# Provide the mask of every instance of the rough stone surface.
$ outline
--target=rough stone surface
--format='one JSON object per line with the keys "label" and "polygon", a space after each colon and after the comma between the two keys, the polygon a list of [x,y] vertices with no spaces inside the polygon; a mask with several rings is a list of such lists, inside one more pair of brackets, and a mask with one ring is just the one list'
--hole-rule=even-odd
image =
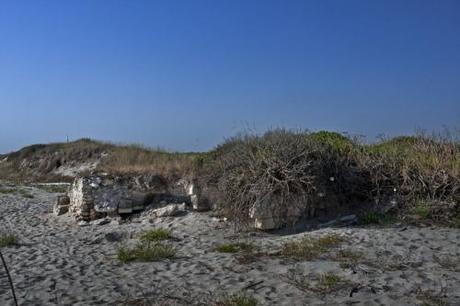
{"label": "rough stone surface", "polygon": [[153,209],[150,213],[150,215],[158,217],[164,217],[177,216],[182,214],[186,212],[186,203],[181,203],[183,204],[169,204],[166,206],[161,208]]}
{"label": "rough stone surface", "polygon": [[58,196],[54,205],[53,206],[53,213],[57,216],[63,215],[69,211],[69,208],[70,200],[68,196]]}
{"label": "rough stone surface", "polygon": [[56,203],[53,208],[53,213],[57,216],[63,215],[69,211],[69,205],[59,205]]}
{"label": "rough stone surface", "polygon": [[278,197],[270,197],[265,200],[254,203],[249,212],[249,216],[253,221],[253,227],[256,229],[265,230],[278,229],[287,224],[293,224],[301,217],[305,210],[305,204],[300,201],[296,202],[292,201],[287,205],[283,202],[284,200]]}
{"label": "rough stone surface", "polygon": [[[138,177],[119,177],[101,173],[82,177],[77,177],[69,189],[68,195],[69,199],[69,211],[79,220],[89,221],[102,218],[109,217],[113,218],[120,214],[129,214],[145,210],[148,205],[153,204],[149,209],[150,213],[153,209],[160,209],[156,214],[161,216],[172,215],[184,212],[189,204],[195,211],[205,211],[210,209],[208,202],[203,200],[200,196],[200,189],[193,183],[187,180],[181,180],[170,188],[166,188],[165,182],[160,180],[158,176]],[[175,203],[186,203],[184,204],[176,205],[168,206]],[[161,206],[167,206],[167,208]]]}

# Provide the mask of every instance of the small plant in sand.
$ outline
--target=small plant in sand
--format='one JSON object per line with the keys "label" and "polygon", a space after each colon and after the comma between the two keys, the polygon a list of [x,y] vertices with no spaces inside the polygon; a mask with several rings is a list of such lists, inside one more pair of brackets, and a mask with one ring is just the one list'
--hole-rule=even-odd
{"label": "small plant in sand", "polygon": [[117,251],[117,259],[122,263],[126,263],[136,261],[140,262],[144,262],[157,261],[162,259],[173,258],[176,253],[175,249],[169,245],[163,244],[159,242],[152,243],[144,241],[139,241],[134,248],[130,248],[126,246],[120,246]]}
{"label": "small plant in sand", "polygon": [[316,285],[316,289],[323,292],[332,290],[337,287],[337,286],[341,280],[341,278],[335,274],[331,273],[326,273],[321,275],[318,284]]}
{"label": "small plant in sand", "polygon": [[215,306],[255,306],[259,305],[259,303],[257,299],[244,293],[238,292],[239,293],[227,294],[226,294],[218,300],[215,304]]}
{"label": "small plant in sand", "polygon": [[445,306],[450,305],[446,300],[446,289],[445,287],[441,287],[440,291],[430,290],[423,290],[420,288],[417,289],[416,296],[417,300],[421,302],[423,306]]}
{"label": "small plant in sand", "polygon": [[170,230],[162,228],[157,228],[159,229],[152,229],[144,231],[139,234],[139,238],[141,241],[154,242],[172,239],[173,238],[172,233]]}
{"label": "small plant in sand", "polygon": [[7,194],[14,193],[16,190],[12,188],[2,188],[4,187],[0,188],[0,193],[3,194]]}
{"label": "small plant in sand", "polygon": [[340,267],[344,269],[347,269],[357,265],[359,260],[362,256],[362,254],[360,253],[355,252],[348,249],[341,249],[343,250],[339,250],[333,259],[334,259],[340,262]]}
{"label": "small plant in sand", "polygon": [[389,214],[382,214],[373,212],[369,212],[364,214],[359,217],[359,224],[362,225],[390,225],[397,222],[397,217],[393,215]]}
{"label": "small plant in sand", "polygon": [[319,238],[314,238],[306,237],[299,241],[289,242],[284,244],[281,251],[281,255],[298,258],[310,260],[315,258],[320,255],[326,252],[331,248],[339,245],[344,239],[335,234],[328,234],[324,236]]}
{"label": "small plant in sand", "polygon": [[15,245],[18,243],[18,240],[16,236],[12,234],[8,233],[0,233],[0,247],[7,247]]}
{"label": "small plant in sand", "polygon": [[337,290],[341,288],[348,283],[348,282],[337,275],[333,273],[329,272],[322,274],[310,276],[303,273],[299,269],[295,268],[289,270],[286,276],[287,282],[294,286],[300,290],[304,291],[315,292],[323,294],[329,293]]}
{"label": "small plant in sand", "polygon": [[427,203],[423,201],[418,201],[415,206],[415,207],[412,208],[412,212],[422,220],[425,220],[430,218],[431,214],[431,210],[428,204],[429,203]]}
{"label": "small plant in sand", "polygon": [[34,198],[34,197],[30,192],[25,189],[20,189],[19,192],[24,198]]}
{"label": "small plant in sand", "polygon": [[236,243],[230,243],[222,244],[216,247],[216,251],[223,253],[231,253],[246,252],[250,252],[254,249],[254,245],[246,243],[240,242]]}

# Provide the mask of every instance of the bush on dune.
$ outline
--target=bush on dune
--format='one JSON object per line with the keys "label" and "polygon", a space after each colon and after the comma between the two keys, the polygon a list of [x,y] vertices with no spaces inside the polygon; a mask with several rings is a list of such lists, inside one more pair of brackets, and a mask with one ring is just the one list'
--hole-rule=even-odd
{"label": "bush on dune", "polygon": [[328,132],[311,133],[282,130],[274,130],[262,135],[245,135],[233,138],[214,150],[204,167],[209,179],[207,184],[214,184],[219,193],[218,204],[223,214],[242,223],[248,221],[249,212],[253,204],[269,198],[273,201],[280,199],[277,207],[300,205],[306,206],[314,202],[316,194],[324,192],[334,195],[338,201],[343,202],[354,200],[371,203],[381,203],[392,197],[401,198],[399,210],[408,212],[422,199],[433,203],[446,202],[453,203],[453,210],[458,212],[460,197],[460,144],[452,138],[422,135],[407,137],[400,137],[370,145],[358,143],[340,134]]}

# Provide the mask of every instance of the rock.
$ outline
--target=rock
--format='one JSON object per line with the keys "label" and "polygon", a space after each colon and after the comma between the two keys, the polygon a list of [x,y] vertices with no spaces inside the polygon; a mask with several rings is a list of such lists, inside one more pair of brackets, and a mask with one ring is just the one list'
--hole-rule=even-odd
{"label": "rock", "polygon": [[200,202],[198,195],[191,195],[190,199],[192,204],[193,210],[201,212],[210,210],[210,207],[207,201],[203,201],[202,199]]}
{"label": "rock", "polygon": [[320,224],[319,227],[320,228],[330,227],[336,225],[337,225],[338,221],[339,220],[331,220],[331,221],[324,223]]}
{"label": "rock", "polygon": [[133,201],[130,199],[123,199],[119,202],[118,207],[118,213],[121,214],[132,213],[133,211]]}
{"label": "rock", "polygon": [[149,203],[152,199],[152,195],[148,193],[136,192],[132,192],[130,195],[131,201],[132,199],[132,209],[135,211],[139,211],[144,209],[146,205],[150,204]]}
{"label": "rock", "polygon": [[99,219],[95,221],[94,222],[95,225],[103,225],[107,224],[111,222],[111,220],[107,218],[102,218],[104,219]]}
{"label": "rock", "polygon": [[62,195],[57,197],[57,204],[60,206],[66,206],[70,204],[70,199],[69,197],[65,195]]}
{"label": "rock", "polygon": [[53,211],[54,215],[59,216],[65,214],[69,211],[69,205],[59,205],[56,203],[53,207]]}
{"label": "rock", "polygon": [[357,222],[357,216],[353,214],[349,215],[347,215],[340,218],[340,222],[348,223]]}
{"label": "rock", "polygon": [[111,232],[106,234],[105,235],[105,239],[110,242],[118,242],[122,240],[123,236],[123,235],[117,232]]}
{"label": "rock", "polygon": [[68,196],[58,196],[55,204],[53,207],[53,213],[57,216],[59,216],[68,212],[69,210],[69,206],[70,200]]}
{"label": "rock", "polygon": [[267,207],[260,202],[256,202],[250,210],[249,214],[250,218],[254,221],[253,225],[255,229],[266,230],[273,229],[277,228],[281,226],[280,218],[274,216],[272,210]]}
{"label": "rock", "polygon": [[87,221],[83,220],[81,221],[77,224],[81,227],[89,226],[91,224]]}
{"label": "rock", "polygon": [[187,204],[184,203],[180,204],[170,204],[164,207],[152,210],[151,214],[156,216],[157,217],[163,217],[176,216],[182,214],[186,212],[186,205]]}
{"label": "rock", "polygon": [[141,222],[141,224],[145,224],[143,225],[148,224],[154,223],[154,220],[150,218],[146,219],[143,219]]}
{"label": "rock", "polygon": [[256,201],[249,211],[249,216],[253,221],[253,227],[256,229],[265,230],[278,229],[287,224],[294,224],[302,215],[305,210],[305,204],[301,201],[295,202],[291,201],[287,206],[285,200],[277,196],[272,196],[260,201]]}

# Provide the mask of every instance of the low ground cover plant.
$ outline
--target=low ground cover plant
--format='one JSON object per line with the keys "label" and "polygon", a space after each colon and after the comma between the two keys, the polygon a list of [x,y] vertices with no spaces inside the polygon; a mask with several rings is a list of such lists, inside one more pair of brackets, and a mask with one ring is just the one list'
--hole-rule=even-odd
{"label": "low ground cover plant", "polygon": [[0,232],[0,248],[3,247],[7,247],[16,245],[18,243],[18,239],[17,238],[14,234],[8,233],[4,233]]}

